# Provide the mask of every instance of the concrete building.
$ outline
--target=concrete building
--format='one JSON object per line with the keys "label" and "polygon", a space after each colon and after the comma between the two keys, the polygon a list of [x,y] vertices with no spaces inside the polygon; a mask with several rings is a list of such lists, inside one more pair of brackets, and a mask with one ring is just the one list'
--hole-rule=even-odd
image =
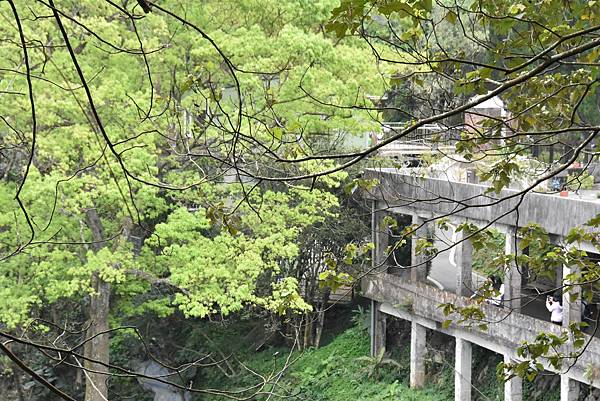
{"label": "concrete building", "polygon": [[[443,290],[428,283],[427,257],[418,254],[412,244],[410,269],[388,269],[388,256],[386,252],[390,240],[387,228],[383,226],[385,216],[397,214],[411,215],[413,224],[421,225],[416,236],[427,236],[428,221],[446,216],[456,224],[468,221],[480,227],[492,226],[506,234],[505,253],[515,253],[517,228],[531,222],[539,223],[558,244],[571,227],[580,226],[600,213],[600,201],[561,197],[553,195],[505,189],[498,195],[487,192],[488,186],[440,179],[417,177],[395,169],[378,169],[365,171],[365,178],[378,180],[380,184],[366,195],[372,205],[373,240],[375,244],[372,272],[361,280],[362,295],[371,300],[371,353],[375,356],[386,343],[386,320],[389,315],[411,322],[411,349],[410,384],[414,389],[423,386],[426,378],[425,363],[426,330],[433,330],[455,337],[455,400],[467,401],[471,400],[471,349],[474,344],[501,354],[506,361],[518,361],[517,348],[525,341],[533,341],[540,332],[560,334],[561,327],[522,313],[523,278],[518,266],[509,266],[505,275],[505,309],[484,303],[481,307],[490,323],[483,329],[453,322],[448,326],[443,322],[448,319],[438,305],[445,303],[466,307],[473,302],[469,297],[473,290],[470,242],[457,233],[455,254],[456,266],[454,270],[456,285],[453,291]],[[568,361],[558,370],[548,366],[544,368],[561,376],[561,401],[577,401],[580,381],[600,389],[600,338],[586,336],[588,345],[578,358]],[[563,298],[564,317],[563,326],[579,321],[581,314],[580,299]],[[523,400],[521,378],[513,378],[505,383],[505,401]],[[569,343],[560,350],[567,353],[578,351]],[[582,249],[598,252],[588,244],[580,244]],[[569,268],[565,265],[561,277],[569,273]]]}

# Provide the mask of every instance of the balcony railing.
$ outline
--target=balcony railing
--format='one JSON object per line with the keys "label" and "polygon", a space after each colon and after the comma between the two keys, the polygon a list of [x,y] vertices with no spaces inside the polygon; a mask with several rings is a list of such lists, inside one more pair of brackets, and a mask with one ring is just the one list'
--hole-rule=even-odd
{"label": "balcony railing", "polygon": [[[445,329],[443,323],[447,318],[440,307],[441,304],[449,303],[458,306],[466,306],[474,302],[468,298],[434,288],[424,283],[414,283],[402,278],[388,274],[379,274],[363,278],[361,284],[363,296],[381,303],[383,312],[398,316],[404,319],[415,320],[420,324],[447,334],[461,337],[499,353],[505,353],[508,349],[513,354],[523,341],[533,341],[540,332],[552,333],[558,336],[562,329],[554,324],[503,308],[485,304],[479,306],[486,315],[485,321],[490,323],[483,329],[478,328],[476,323],[472,326],[454,322]],[[600,339],[592,337],[585,335],[587,346],[575,362],[571,358],[565,361],[565,368],[572,363],[567,375],[577,380],[587,382],[600,380]],[[566,353],[583,350],[575,349],[570,342],[559,350]]]}
{"label": "balcony railing", "polygon": [[[397,156],[405,154],[415,154],[430,153],[438,150],[448,152],[452,152],[457,139],[460,138],[460,131],[455,127],[450,128],[442,126],[438,124],[429,124],[422,126],[380,149],[380,154],[384,156]],[[405,123],[399,122],[384,122],[382,125],[382,133],[377,136],[378,141],[385,139],[405,129]]]}

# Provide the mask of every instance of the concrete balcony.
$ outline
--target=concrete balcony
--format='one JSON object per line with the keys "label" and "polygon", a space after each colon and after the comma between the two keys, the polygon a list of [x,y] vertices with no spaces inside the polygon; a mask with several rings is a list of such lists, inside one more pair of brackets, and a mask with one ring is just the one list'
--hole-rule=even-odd
{"label": "concrete balcony", "polygon": [[[456,140],[460,135],[459,130],[445,128],[437,124],[429,124],[418,128],[414,131],[393,142],[382,147],[379,151],[380,156],[393,158],[408,155],[414,155],[429,154],[439,152],[446,154],[454,153]],[[379,139],[387,137],[403,130],[405,124],[397,122],[382,122],[383,131],[383,135],[378,135]]]}
{"label": "concrete balcony", "polygon": [[[361,283],[363,295],[368,298],[377,302],[381,314],[392,315],[407,320],[429,329],[438,331],[491,350],[517,360],[516,349],[525,341],[533,341],[540,332],[560,334],[563,329],[559,326],[546,322],[503,308],[485,304],[480,305],[489,323],[487,330],[481,330],[475,325],[471,327],[454,323],[444,329],[441,323],[450,318],[443,314],[440,304],[449,303],[459,306],[466,306],[474,303],[469,298],[442,291],[423,283],[413,283],[402,277],[382,273],[364,278]],[[584,353],[582,349],[576,349],[569,343],[561,352],[582,352],[576,360],[570,359],[564,361],[564,369],[557,371],[548,365],[546,368],[567,378],[600,387],[600,339],[585,335],[588,344]]]}

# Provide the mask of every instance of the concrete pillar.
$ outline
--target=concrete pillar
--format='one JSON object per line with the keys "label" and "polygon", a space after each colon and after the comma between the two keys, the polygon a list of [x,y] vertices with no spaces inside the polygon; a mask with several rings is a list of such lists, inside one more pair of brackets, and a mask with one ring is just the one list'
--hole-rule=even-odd
{"label": "concrete pillar", "polygon": [[411,324],[411,338],[410,361],[410,388],[422,388],[425,383],[425,364],[426,342],[426,328],[412,321]]}
{"label": "concrete pillar", "polygon": [[[554,270],[555,276],[555,288],[559,289],[562,288],[562,283],[563,273],[562,268],[558,268]],[[549,241],[553,244],[560,244],[562,241],[562,237],[557,235],[549,234],[548,235]]]}
{"label": "concrete pillar", "polygon": [[[520,269],[514,262],[511,262],[507,268],[504,280],[505,291],[504,294],[504,306],[511,308],[515,312],[521,312],[522,281],[522,277]],[[516,255],[519,250],[515,247],[516,237],[516,229],[513,227],[506,227],[505,231],[505,254],[511,254]]]}
{"label": "concrete pillar", "polygon": [[389,241],[388,228],[384,223],[384,219],[387,214],[385,210],[386,205],[382,202],[378,201],[372,201],[372,240],[375,246],[373,251],[372,264],[374,271],[387,272],[387,249]]}
{"label": "concrete pillar", "polygon": [[[514,377],[504,383],[504,401],[522,401],[522,378],[518,377]],[[504,355],[504,359],[505,363],[510,363],[511,359],[509,355]]]}
{"label": "concrete pillar", "polygon": [[455,356],[455,401],[471,401],[471,384],[472,362],[472,347],[471,343],[463,339],[456,337]]}
{"label": "concrete pillar", "polygon": [[465,240],[465,235],[463,231],[454,236],[456,242],[460,242],[455,246],[455,260],[457,268],[457,279],[456,294],[464,296],[469,296],[473,293],[472,272],[472,257],[473,249],[470,240]]}
{"label": "concrete pillar", "polygon": [[[568,327],[570,323],[579,322],[581,321],[581,289],[579,285],[574,287],[565,287],[563,291],[563,326]],[[561,401],[577,401],[579,397],[579,385],[577,381],[572,379],[565,375],[561,375]],[[564,279],[564,286],[568,285],[571,282],[566,278],[569,274],[578,272],[577,267],[570,267],[563,264],[562,275]],[[571,297],[575,298],[571,301]]]}
{"label": "concrete pillar", "polygon": [[563,282],[563,270],[562,268],[559,268],[555,269],[556,276],[555,279],[555,288],[560,289],[562,288]]}
{"label": "concrete pillar", "polygon": [[561,375],[561,379],[560,400],[563,401],[578,401],[579,395],[579,383],[575,380],[571,379],[565,375]]}
{"label": "concrete pillar", "polygon": [[[582,308],[581,303],[581,291],[580,286],[566,287],[571,283],[565,278],[572,273],[577,273],[577,267],[570,267],[565,265],[562,270],[563,274],[562,275],[565,279],[563,284],[565,285],[563,292],[563,298],[562,302],[563,308],[563,326],[568,327],[569,323],[580,322],[581,320],[581,312]],[[575,298],[571,302],[571,297]]]}
{"label": "concrete pillar", "polygon": [[386,317],[384,313],[380,312],[379,307],[380,305],[378,301],[371,300],[371,321],[370,325],[371,343],[371,351],[370,349],[371,356],[377,356],[386,346]]}
{"label": "concrete pillar", "polygon": [[423,254],[417,254],[416,249],[416,243],[418,239],[426,239],[430,237],[426,224],[424,224],[424,219],[415,214],[412,219],[412,225],[422,226],[414,232],[411,241],[411,265],[410,278],[412,282],[424,282],[427,280],[428,266],[431,262],[426,262],[430,257]]}

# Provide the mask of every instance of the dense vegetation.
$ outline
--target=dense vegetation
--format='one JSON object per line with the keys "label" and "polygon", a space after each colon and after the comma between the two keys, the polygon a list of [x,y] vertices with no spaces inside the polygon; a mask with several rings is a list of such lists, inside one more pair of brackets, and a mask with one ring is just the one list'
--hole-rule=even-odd
{"label": "dense vegetation", "polygon": [[[367,46],[354,39],[339,43],[319,33],[334,3],[230,1],[206,2],[199,8],[177,0],[163,6],[181,11],[213,39],[205,40],[192,25],[182,28],[181,21],[152,13],[142,20],[115,16],[121,11],[113,3],[75,1],[53,10],[53,4],[15,5],[15,18],[23,29],[3,24],[0,51],[5,64],[1,77],[7,97],[31,86],[33,97],[21,96],[0,104],[2,149],[11,151],[0,161],[0,252],[0,323],[11,333],[42,344],[56,337],[58,349],[83,344],[62,370],[45,373],[87,400],[99,400],[109,391],[103,374],[111,363],[134,372],[138,367],[125,362],[114,350],[127,330],[108,331],[133,324],[148,313],[158,319],[192,319],[241,313],[272,314],[274,321],[292,311],[299,317],[283,321],[281,329],[302,337],[302,347],[319,343],[329,291],[320,289],[319,280],[326,259],[332,280],[354,272],[350,264],[341,263],[342,251],[349,242],[360,245],[367,233],[360,211],[342,190],[351,172],[339,172],[316,182],[276,183],[253,179],[243,173],[244,167],[261,161],[251,152],[232,161],[228,153],[237,146],[238,130],[250,130],[270,152],[299,155],[353,144],[343,139],[371,126],[364,112],[345,112],[335,107],[324,107],[298,91],[300,78],[306,91],[331,94],[333,101],[351,104],[358,90],[378,92],[376,66],[359,61],[369,54]],[[17,352],[37,369],[45,364],[36,354]],[[21,35],[45,40],[42,46],[22,46]],[[289,167],[310,173],[321,165],[310,162]],[[18,381],[18,369],[6,360],[2,362]],[[53,19],[37,20],[35,16],[50,13]],[[29,148],[26,138],[35,138],[35,148]],[[75,373],[80,365],[92,371]],[[223,53],[232,55],[223,66]],[[24,56],[27,69],[20,72]]]}
{"label": "dense vegetation", "polygon": [[[290,359],[289,348],[270,345],[258,352],[242,347],[237,357],[253,371],[262,373],[277,372],[286,367],[276,388],[271,389],[277,394],[271,399],[282,400],[294,395],[298,399],[339,401],[348,400],[359,400],[372,401],[381,400],[424,401],[449,400],[454,398],[454,368],[452,362],[454,350],[452,342],[442,336],[428,338],[428,382],[423,390],[412,391],[409,387],[409,371],[410,353],[409,340],[410,326],[398,321],[393,322],[394,337],[390,339],[390,350],[383,356],[367,357],[369,346],[368,328],[364,325],[366,317],[362,309],[354,310],[352,319],[356,325],[347,329],[335,324],[348,325],[348,312],[337,307],[333,325],[328,326],[328,334],[332,335],[324,346],[318,349],[309,349],[302,353],[294,353]],[[473,401],[501,401],[503,393],[503,384],[496,375],[496,367],[501,357],[489,351],[476,347],[474,353]],[[525,386],[525,399],[533,401],[559,400],[559,382],[557,376],[545,376]],[[204,379],[213,385],[225,382],[228,388],[244,388],[253,384],[254,375],[242,371],[237,376],[227,377],[216,369]],[[224,332],[239,338],[240,334],[235,332],[244,326],[234,325]],[[224,344],[229,339],[222,338]]]}
{"label": "dense vegetation", "polygon": [[[20,401],[57,398],[95,401],[141,397],[133,388],[140,364],[155,355],[166,362],[184,366],[171,386],[190,387],[198,398],[222,396],[248,383],[247,396],[281,382],[284,390],[308,399],[443,397],[437,389],[408,395],[401,368],[380,367],[386,355],[366,356],[366,332],[354,327],[320,350],[331,298],[340,287],[350,294],[359,277],[371,269],[371,207],[360,194],[377,188],[377,183],[361,178],[361,170],[370,166],[403,167],[410,161],[381,159],[375,154],[381,146],[405,138],[432,121],[451,132],[470,107],[501,94],[512,116],[483,119],[480,127],[464,127],[453,139],[457,157],[467,163],[482,161],[479,178],[491,186],[487,195],[497,196],[516,179],[523,179],[525,191],[548,190],[541,185],[576,161],[590,162],[598,135],[599,14],[596,2],[547,0],[521,3],[511,1],[301,0],[115,1],[69,0],[63,2],[10,0],[0,2],[0,109],[0,330],[4,387]],[[525,264],[535,273],[548,274],[548,266],[578,265],[569,282],[597,283],[599,269],[572,245],[582,241],[600,246],[600,238],[587,230],[575,227],[563,247],[551,247],[543,227],[524,226],[521,245],[540,252],[499,258],[484,250],[498,249],[498,238],[467,222],[458,228],[469,235],[477,253],[476,263],[497,272],[514,262]],[[307,353],[285,373],[236,375],[241,367],[228,359],[227,345],[244,342],[215,328],[231,321],[262,322],[261,348],[271,345],[268,334],[283,337],[280,344]],[[279,356],[246,354],[248,362],[266,370],[284,360]],[[398,231],[395,252],[406,253],[408,240],[418,229],[410,225]],[[524,362],[510,368],[533,379],[541,365]],[[568,176],[568,189],[590,186],[590,176]],[[382,120],[397,119],[400,127],[380,138]],[[432,243],[423,238],[416,240],[420,252],[435,255]],[[533,359],[545,357],[542,346],[526,356]],[[583,296],[592,300],[597,287],[587,285]],[[448,138],[438,132],[429,139],[441,145]],[[237,380],[223,381],[210,367]],[[537,157],[536,163],[521,163],[528,156]],[[467,312],[451,309],[459,318]],[[589,226],[600,227],[599,217]]]}

